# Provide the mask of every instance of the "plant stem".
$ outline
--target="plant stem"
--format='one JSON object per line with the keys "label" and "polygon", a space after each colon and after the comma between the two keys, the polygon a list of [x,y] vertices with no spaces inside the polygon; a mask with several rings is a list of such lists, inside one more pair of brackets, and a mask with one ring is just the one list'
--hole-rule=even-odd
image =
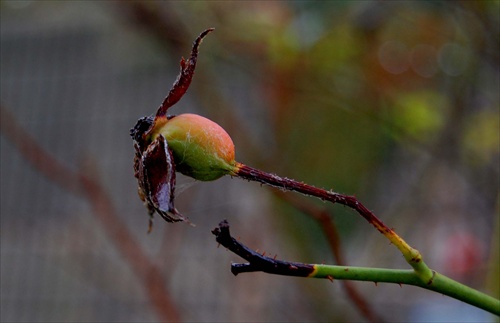
{"label": "plant stem", "polygon": [[415,271],[425,284],[432,283],[434,272],[430,270],[424,262],[419,251],[413,248],[409,245],[393,230],[384,224],[381,220],[354,197],[325,190],[300,182],[290,179],[267,173],[240,163],[237,163],[233,176],[270,185],[285,190],[298,192],[306,195],[313,196],[332,203],[338,203],[349,207],[355,210],[389,240],[393,244],[398,248],[403,255],[405,259]]}
{"label": "plant stem", "polygon": [[457,299],[497,315],[500,315],[500,301],[492,297],[457,282],[445,276],[435,272],[431,283],[425,283],[415,270],[405,270],[326,265],[318,264],[308,264],[279,260],[262,255],[244,245],[230,235],[228,221],[223,221],[212,232],[216,237],[216,241],[231,251],[250,262],[248,263],[235,263],[231,264],[231,271],[235,276],[241,273],[261,271],[272,274],[291,276],[315,278],[325,278],[331,280],[350,280],[379,282],[412,285],[434,291]]}
{"label": "plant stem", "polygon": [[472,305],[497,315],[500,315],[500,301],[490,296],[462,284],[434,271],[434,277],[431,284],[425,284],[416,274],[413,270],[402,270],[340,266],[320,265],[314,265],[315,271],[308,277],[321,278],[328,278],[380,282],[413,285],[443,294]]}
{"label": "plant stem", "polygon": [[[234,264],[232,270],[234,274],[258,270],[286,275],[304,276],[303,273],[312,270],[305,276],[312,277],[335,279],[362,280],[414,285],[444,294],[486,310],[500,316],[500,301],[478,291],[457,282],[430,269],[424,262],[420,252],[409,245],[393,230],[386,225],[368,209],[354,197],[325,190],[297,181],[264,172],[240,163],[236,163],[235,169],[232,175],[244,179],[258,182],[289,191],[293,191],[318,198],[333,203],[338,203],[350,207],[356,211],[380,232],[393,244],[397,247],[414,271],[337,266],[319,265],[306,265],[298,263],[284,263],[284,272],[276,272],[275,263],[271,268],[264,262],[258,261],[259,265],[255,266],[252,262],[248,264]],[[255,260],[255,255],[251,258]],[[238,254],[246,259],[243,255]]]}

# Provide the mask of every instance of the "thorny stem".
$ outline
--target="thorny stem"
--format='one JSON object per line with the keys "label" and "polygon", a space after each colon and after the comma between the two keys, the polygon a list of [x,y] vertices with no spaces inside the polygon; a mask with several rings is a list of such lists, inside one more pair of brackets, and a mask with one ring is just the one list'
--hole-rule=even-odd
{"label": "thorny stem", "polygon": [[389,240],[393,244],[400,250],[408,264],[412,267],[423,282],[431,285],[435,273],[424,263],[420,252],[409,245],[393,230],[387,226],[377,217],[354,197],[325,190],[300,182],[290,179],[267,173],[240,163],[236,164],[236,170],[233,175],[245,179],[258,182],[276,187],[285,190],[293,191],[318,198],[333,203],[338,203],[349,207],[355,210]]}
{"label": "thorny stem", "polygon": [[350,280],[379,282],[412,285],[437,292],[452,297],[497,315],[500,315],[500,301],[483,293],[461,284],[436,272],[434,279],[431,283],[424,282],[415,270],[409,270],[374,268],[309,264],[279,260],[262,255],[239,242],[230,235],[228,222],[224,220],[212,232],[216,237],[216,241],[250,263],[232,263],[231,272],[235,275],[242,273],[261,271],[266,273],[289,276],[317,278],[325,278],[331,280]]}

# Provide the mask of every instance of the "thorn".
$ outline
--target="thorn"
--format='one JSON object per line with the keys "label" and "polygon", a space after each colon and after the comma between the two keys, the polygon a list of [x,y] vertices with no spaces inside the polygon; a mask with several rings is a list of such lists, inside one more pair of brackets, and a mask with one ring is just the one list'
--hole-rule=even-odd
{"label": "thorn", "polygon": [[152,232],[153,226],[153,222],[151,218],[150,218],[148,223],[148,227],[147,234],[150,234]]}
{"label": "thorn", "polygon": [[264,257],[266,253],[265,250],[262,254],[263,258]]}
{"label": "thorn", "polygon": [[221,244],[219,242],[217,245],[217,248],[219,248]]}
{"label": "thorn", "polygon": [[333,283],[334,279],[332,276],[328,275],[326,277],[329,281]]}
{"label": "thorn", "polygon": [[400,283],[398,283],[400,287],[401,288],[402,288],[402,284]]}
{"label": "thorn", "polygon": [[376,283],[375,281],[374,283],[377,288],[378,284],[377,281]]}
{"label": "thorn", "polygon": [[276,260],[277,256],[277,254],[275,254],[273,258],[273,260]]}

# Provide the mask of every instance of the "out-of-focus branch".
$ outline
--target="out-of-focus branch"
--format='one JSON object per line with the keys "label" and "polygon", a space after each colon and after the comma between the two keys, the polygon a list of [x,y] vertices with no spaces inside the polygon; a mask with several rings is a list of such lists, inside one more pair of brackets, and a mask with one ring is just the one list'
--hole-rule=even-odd
{"label": "out-of-focus branch", "polygon": [[10,111],[9,111],[2,105],[0,108],[0,131],[8,140],[34,168],[52,181],[72,194],[81,195],[83,192],[80,180],[80,175],[65,165],[56,158],[50,154],[38,144],[32,136],[24,129],[20,125]]}
{"label": "out-of-focus branch", "polygon": [[[343,266],[347,265],[342,249],[340,240],[337,228],[329,212],[324,208],[319,207],[310,202],[306,201],[299,196],[288,194],[280,190],[273,190],[274,195],[275,195],[301,212],[311,217],[317,221],[327,240],[334,259],[338,265]],[[342,283],[348,296],[353,303],[361,312],[365,318],[372,322],[383,322],[382,318],[377,315],[371,308],[369,304],[363,296],[358,291],[352,282],[345,280]]]}
{"label": "out-of-focus branch", "polygon": [[104,230],[122,256],[127,262],[141,281],[147,293],[149,300],[160,321],[180,321],[180,315],[166,288],[166,283],[159,268],[148,258],[123,222],[115,208],[108,193],[99,180],[97,169],[93,165],[84,170],[76,171],[65,165],[43,148],[39,144],[19,123],[15,118],[12,113],[0,105],[0,131],[6,138],[34,168],[47,178],[71,193],[86,199],[93,209],[93,214],[102,225]]}

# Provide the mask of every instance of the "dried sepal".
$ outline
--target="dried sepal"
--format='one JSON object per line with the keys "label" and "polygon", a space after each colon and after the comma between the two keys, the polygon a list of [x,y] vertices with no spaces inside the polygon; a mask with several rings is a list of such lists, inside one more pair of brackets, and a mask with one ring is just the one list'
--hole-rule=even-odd
{"label": "dried sepal", "polygon": [[174,222],[187,221],[187,219],[178,212],[174,205],[175,181],[176,181],[175,172],[175,168],[172,154],[164,137],[160,136],[151,143],[143,153],[136,156],[136,177],[138,178],[140,195],[145,201],[152,216],[153,210],[168,222]]}
{"label": "dried sepal", "polygon": [[179,101],[186,92],[191,82],[195,69],[197,60],[198,50],[200,44],[202,40],[206,35],[214,30],[214,28],[210,28],[201,33],[196,39],[193,44],[191,54],[187,61],[183,58],[181,59],[180,64],[180,72],[178,76],[171,89],[159,108],[156,114],[156,118],[162,117],[166,116],[167,110],[173,105]]}
{"label": "dried sepal", "polygon": [[142,153],[147,147],[148,143],[145,139],[145,133],[149,131],[154,123],[154,119],[151,117],[144,117],[139,119],[134,127],[130,131],[130,136],[133,138],[134,146],[136,150],[136,154],[142,155]]}

